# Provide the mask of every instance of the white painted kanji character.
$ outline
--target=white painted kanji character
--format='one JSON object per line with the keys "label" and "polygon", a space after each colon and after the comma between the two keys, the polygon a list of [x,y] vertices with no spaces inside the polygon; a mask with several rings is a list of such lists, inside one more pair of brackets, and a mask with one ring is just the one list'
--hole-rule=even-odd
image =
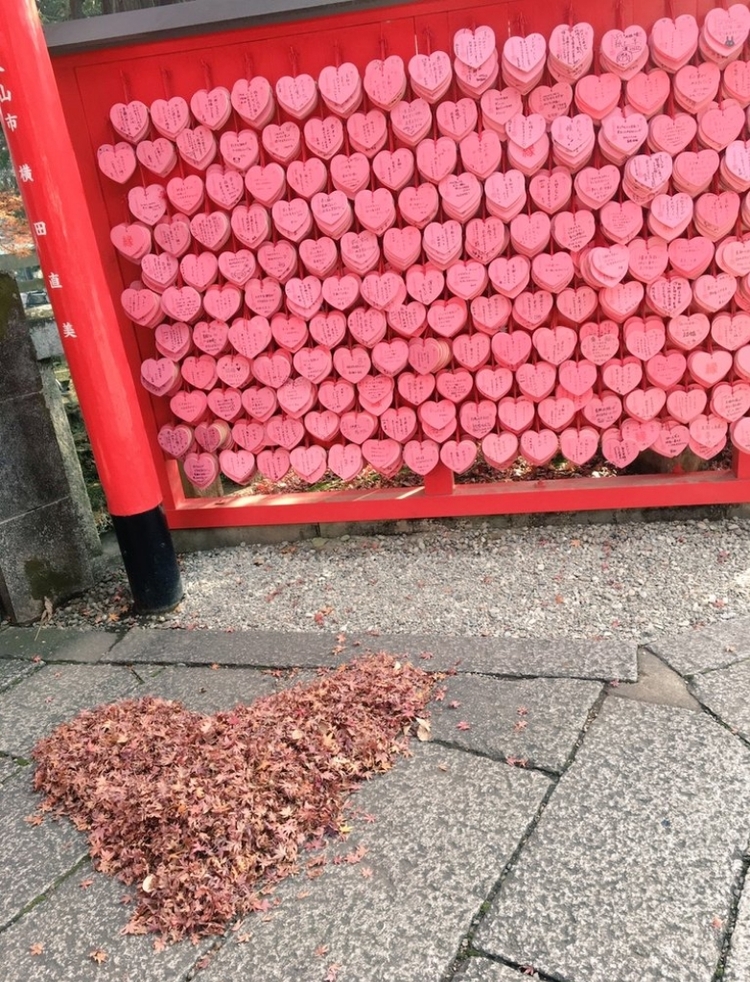
{"label": "white painted kanji character", "polygon": [[7,113],[5,117],[5,122],[7,127],[9,131],[14,131],[17,129],[18,117],[16,114]]}
{"label": "white painted kanji character", "polygon": [[59,274],[54,272],[49,274],[49,278],[50,288],[54,289],[58,289],[63,288],[60,279]]}
{"label": "white painted kanji character", "polygon": [[22,182],[33,182],[34,179],[31,168],[28,164],[21,164],[18,169],[19,177]]}
{"label": "white painted kanji character", "polygon": [[77,335],[73,325],[69,322],[65,322],[62,326],[62,332],[64,338],[76,339]]}
{"label": "white painted kanji character", "polygon": [[5,88],[5,86],[0,84],[0,103],[4,102],[8,102],[12,101],[12,94],[10,90]]}
{"label": "white painted kanji character", "polygon": [[47,236],[47,230],[46,223],[42,221],[33,223],[34,233],[38,236]]}

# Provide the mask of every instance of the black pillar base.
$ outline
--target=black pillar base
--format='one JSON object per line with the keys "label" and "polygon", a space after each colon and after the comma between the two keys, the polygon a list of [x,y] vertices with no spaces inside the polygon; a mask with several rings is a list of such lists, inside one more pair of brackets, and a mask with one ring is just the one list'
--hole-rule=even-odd
{"label": "black pillar base", "polygon": [[122,517],[112,516],[113,524],[129,581],[136,611],[143,614],[155,614],[167,612],[177,606],[184,594],[181,578],[171,537],[162,508],[158,507],[136,515]]}

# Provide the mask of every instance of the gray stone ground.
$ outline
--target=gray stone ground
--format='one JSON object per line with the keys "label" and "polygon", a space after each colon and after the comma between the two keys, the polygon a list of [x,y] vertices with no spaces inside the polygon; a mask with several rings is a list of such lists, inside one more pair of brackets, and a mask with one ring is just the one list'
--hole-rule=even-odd
{"label": "gray stone ground", "polygon": [[[334,635],[129,630],[118,633],[0,628],[0,977],[3,982],[423,982],[706,982],[750,981],[750,897],[744,883],[750,857],[750,617],[656,641],[646,650],[615,643],[364,637],[339,641]],[[357,810],[375,816],[373,824],[355,820],[348,839],[331,843],[323,876],[285,880],[271,914],[249,916],[220,938],[154,951],[151,939],[121,935],[129,910],[121,901],[127,887],[90,869],[85,838],[66,821],[27,822],[37,804],[29,758],[34,742],[81,709],[118,698],[149,694],[180,700],[195,711],[214,712],[310,678],[316,666],[334,664],[369,650],[390,650],[432,671],[456,669],[444,682],[445,696],[431,707],[431,738],[387,774],[367,782],[355,796]],[[334,863],[336,853],[365,849],[361,863]]]}

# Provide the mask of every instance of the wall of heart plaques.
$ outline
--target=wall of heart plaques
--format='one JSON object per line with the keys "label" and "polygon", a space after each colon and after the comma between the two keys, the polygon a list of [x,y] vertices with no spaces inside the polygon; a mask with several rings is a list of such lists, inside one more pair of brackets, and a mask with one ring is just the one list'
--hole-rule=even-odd
{"label": "wall of heart plaques", "polygon": [[277,482],[291,469],[311,484],[329,471],[347,481],[368,465],[388,477],[404,466],[425,476],[441,461],[456,474],[468,470],[479,456],[499,470],[521,455],[536,466],[559,454],[582,466],[598,452],[619,468],[648,448],[671,458],[686,448],[709,460],[731,442],[750,453],[750,77],[748,8],[739,4],[708,13],[701,27],[691,15],[608,32],[598,38],[585,22],[498,41],[489,26],[456,32],[452,51],[374,60],[361,69],[348,62],[324,68],[318,76],[255,77],[169,99],[115,104],[109,115],[118,140],[98,149],[99,169],[121,185],[143,177],[127,194],[132,221],[111,228],[112,243],[141,273],[122,294],[122,305],[133,323],[153,330],[157,356],[143,361],[140,380],[151,394],[167,398],[174,418],[157,437],[166,454],[181,460],[192,484],[207,488],[220,472],[241,485],[258,473]]}

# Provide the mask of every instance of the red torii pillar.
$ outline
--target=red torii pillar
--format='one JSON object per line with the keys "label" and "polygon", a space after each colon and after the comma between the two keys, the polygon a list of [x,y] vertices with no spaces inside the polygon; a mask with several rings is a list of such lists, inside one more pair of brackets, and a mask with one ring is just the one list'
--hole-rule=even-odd
{"label": "red torii pillar", "polygon": [[114,303],[108,287],[89,216],[80,173],[69,136],[55,78],[34,0],[1,0],[0,5],[0,113],[64,349],[79,400],[126,569],[137,611],[151,613],[172,609],[184,595],[174,549],[162,507],[162,497],[151,452],[144,430],[134,381],[129,369]]}

